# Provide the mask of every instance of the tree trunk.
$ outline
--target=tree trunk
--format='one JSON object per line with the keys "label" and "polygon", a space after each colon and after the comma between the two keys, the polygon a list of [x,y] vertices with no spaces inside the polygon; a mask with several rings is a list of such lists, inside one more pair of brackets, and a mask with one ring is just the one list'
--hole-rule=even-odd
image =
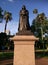
{"label": "tree trunk", "polygon": [[7,22],[6,20],[4,32],[6,33]]}

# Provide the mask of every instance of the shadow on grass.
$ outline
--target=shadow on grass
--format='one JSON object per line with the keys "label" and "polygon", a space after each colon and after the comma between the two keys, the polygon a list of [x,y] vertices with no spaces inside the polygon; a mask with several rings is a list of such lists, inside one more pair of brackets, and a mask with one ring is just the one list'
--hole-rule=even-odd
{"label": "shadow on grass", "polygon": [[43,52],[35,52],[35,58],[37,58],[48,57],[48,50],[47,52],[41,51]]}

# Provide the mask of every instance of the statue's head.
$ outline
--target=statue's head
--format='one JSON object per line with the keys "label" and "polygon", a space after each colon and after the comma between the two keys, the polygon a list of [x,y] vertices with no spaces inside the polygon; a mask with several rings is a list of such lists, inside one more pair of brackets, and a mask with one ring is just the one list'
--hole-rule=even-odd
{"label": "statue's head", "polygon": [[22,7],[23,10],[26,10],[26,8],[24,4]]}

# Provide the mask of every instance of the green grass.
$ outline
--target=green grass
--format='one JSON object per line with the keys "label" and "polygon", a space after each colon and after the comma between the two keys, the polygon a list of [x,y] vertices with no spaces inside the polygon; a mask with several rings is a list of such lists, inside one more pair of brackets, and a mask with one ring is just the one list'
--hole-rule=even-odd
{"label": "green grass", "polygon": [[[0,52],[0,60],[12,59],[13,59],[14,53],[12,52]],[[38,58],[47,57],[48,59],[48,51],[36,51],[35,53],[35,57]]]}
{"label": "green grass", "polygon": [[0,52],[0,60],[12,59],[13,59],[13,54],[14,56],[13,52]]}
{"label": "green grass", "polygon": [[48,51],[44,52],[46,51],[42,51],[40,52],[35,52],[35,57],[38,58],[47,57],[48,59]]}

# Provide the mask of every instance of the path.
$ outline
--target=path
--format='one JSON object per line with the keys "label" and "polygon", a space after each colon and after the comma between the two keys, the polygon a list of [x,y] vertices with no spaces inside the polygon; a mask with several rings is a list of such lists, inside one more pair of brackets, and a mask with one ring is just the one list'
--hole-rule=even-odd
{"label": "path", "polygon": [[36,59],[36,65],[48,65],[48,58],[39,58],[41,59]]}
{"label": "path", "polygon": [[8,60],[0,61],[0,65],[12,65],[13,61],[14,60],[10,59]]}
{"label": "path", "polygon": [[[36,65],[48,65],[48,58],[38,58],[40,59],[36,59]],[[10,60],[8,60],[0,61],[0,65],[12,65],[13,61],[11,58]]]}

